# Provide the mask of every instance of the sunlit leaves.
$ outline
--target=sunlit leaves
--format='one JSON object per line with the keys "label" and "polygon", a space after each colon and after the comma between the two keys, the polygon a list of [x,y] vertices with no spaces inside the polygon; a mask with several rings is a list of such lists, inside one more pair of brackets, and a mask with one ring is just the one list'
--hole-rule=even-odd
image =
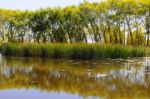
{"label": "sunlit leaves", "polygon": [[[1,31],[1,34],[8,34],[7,38],[14,42],[19,41],[24,39],[27,41],[46,42],[87,42],[89,38],[92,42],[103,43],[114,43],[125,44],[125,35],[130,38],[134,38],[134,34],[139,34],[139,36],[144,33],[146,34],[145,37],[147,37],[150,33],[150,0],[101,0],[100,2],[96,2],[90,3],[86,1],[78,6],[69,6],[62,8],[58,7],[52,8],[40,9],[36,11],[30,11],[8,10],[0,9],[0,28],[1,30],[5,28],[6,31]],[[131,40],[130,44],[135,45],[134,41]],[[145,39],[142,35],[143,39]]]}

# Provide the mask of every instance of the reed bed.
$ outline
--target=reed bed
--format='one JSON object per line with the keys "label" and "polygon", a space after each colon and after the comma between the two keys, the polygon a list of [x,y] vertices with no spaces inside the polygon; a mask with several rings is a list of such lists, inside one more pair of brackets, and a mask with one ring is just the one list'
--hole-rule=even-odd
{"label": "reed bed", "polygon": [[143,46],[133,46],[115,45],[108,45],[94,44],[75,43],[74,44],[58,43],[20,43],[7,43],[9,44],[2,45],[0,48],[1,53],[5,56],[9,56],[26,57],[32,57],[51,58],[60,58],[79,59],[90,59],[94,60],[95,59],[114,58],[119,58],[138,57],[142,57],[146,56],[146,48]]}

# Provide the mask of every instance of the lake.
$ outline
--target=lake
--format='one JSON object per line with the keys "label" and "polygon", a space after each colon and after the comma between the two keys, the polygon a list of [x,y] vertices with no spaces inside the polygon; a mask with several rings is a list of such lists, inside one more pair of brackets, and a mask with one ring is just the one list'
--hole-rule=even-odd
{"label": "lake", "polygon": [[0,98],[5,99],[103,99],[116,98],[114,99],[125,98],[127,99],[132,98],[150,98],[150,58],[143,58],[121,59],[108,59],[95,61],[81,60],[51,59],[29,58],[2,57],[1,55],[0,62]]}

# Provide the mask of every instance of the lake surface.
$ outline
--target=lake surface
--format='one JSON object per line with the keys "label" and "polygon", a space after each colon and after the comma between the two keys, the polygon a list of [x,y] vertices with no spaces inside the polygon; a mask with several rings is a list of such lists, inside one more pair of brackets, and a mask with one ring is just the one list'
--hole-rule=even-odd
{"label": "lake surface", "polygon": [[127,99],[132,98],[136,99],[137,98],[150,98],[150,58],[144,58],[122,59],[109,59],[96,61],[72,60],[59,59],[53,60],[54,59],[22,58],[9,58],[1,57],[0,60],[0,98],[3,99],[108,99],[112,98],[116,99],[123,98]]}

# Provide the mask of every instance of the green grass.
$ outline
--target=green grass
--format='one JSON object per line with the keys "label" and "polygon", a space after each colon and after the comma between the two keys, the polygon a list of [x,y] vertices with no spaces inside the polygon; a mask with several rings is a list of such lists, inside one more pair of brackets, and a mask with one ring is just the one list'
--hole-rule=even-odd
{"label": "green grass", "polygon": [[5,56],[11,56],[28,57],[35,57],[52,58],[61,58],[78,59],[94,59],[111,58],[119,58],[136,57],[142,57],[146,56],[146,48],[143,46],[132,46],[114,45],[107,45],[93,44],[89,44],[77,43],[73,44],[55,43],[54,44],[48,43],[15,43],[10,43],[3,45],[0,47],[1,53]]}

